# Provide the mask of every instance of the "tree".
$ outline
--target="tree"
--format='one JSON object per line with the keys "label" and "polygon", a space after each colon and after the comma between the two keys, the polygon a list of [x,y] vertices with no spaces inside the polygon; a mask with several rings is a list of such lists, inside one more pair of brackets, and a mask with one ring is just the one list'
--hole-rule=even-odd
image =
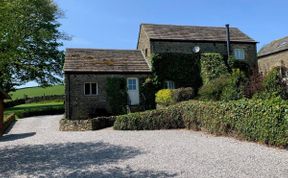
{"label": "tree", "polygon": [[64,52],[58,49],[63,45],[58,41],[67,39],[65,35],[59,31],[60,23],[56,20],[63,16],[61,11],[55,3],[51,0],[0,0],[0,71],[0,88],[7,92],[14,90],[16,86],[18,86],[30,81],[34,80],[41,85],[44,86],[61,82],[62,70],[64,59]]}

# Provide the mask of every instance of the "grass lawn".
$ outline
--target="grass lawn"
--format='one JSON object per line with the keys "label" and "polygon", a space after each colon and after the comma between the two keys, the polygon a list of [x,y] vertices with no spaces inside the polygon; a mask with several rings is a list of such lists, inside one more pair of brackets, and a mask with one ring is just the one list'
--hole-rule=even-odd
{"label": "grass lawn", "polygon": [[63,110],[64,110],[64,106],[63,101],[51,101],[53,102],[42,103],[38,103],[24,104],[20,105],[10,108],[6,109],[4,113],[5,116],[9,116],[11,114],[15,113],[16,117],[20,118],[25,117],[33,116],[38,115],[43,115],[48,114],[51,112],[52,115],[55,110],[57,113]]}
{"label": "grass lawn", "polygon": [[47,88],[39,87],[31,87],[27,88],[19,89],[14,92],[9,93],[13,100],[18,99],[24,98],[25,96],[32,97],[42,96],[57,95],[64,95],[64,85],[54,85],[56,86],[45,87]]}

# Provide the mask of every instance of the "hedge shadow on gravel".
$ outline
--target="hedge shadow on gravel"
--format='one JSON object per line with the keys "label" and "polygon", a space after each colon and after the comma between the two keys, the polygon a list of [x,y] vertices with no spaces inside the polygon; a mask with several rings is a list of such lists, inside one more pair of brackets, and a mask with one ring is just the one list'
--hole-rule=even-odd
{"label": "hedge shadow on gravel", "polygon": [[163,171],[145,170],[133,170],[128,165],[125,169],[119,163],[119,167],[113,166],[109,167],[109,164],[115,164],[145,153],[140,150],[133,147],[119,146],[101,142],[93,143],[89,142],[87,143],[74,143],[58,144],[36,145],[30,145],[1,148],[0,151],[1,156],[0,163],[0,177],[13,177],[17,176],[32,177],[101,177],[154,177],[173,177],[177,175]]}

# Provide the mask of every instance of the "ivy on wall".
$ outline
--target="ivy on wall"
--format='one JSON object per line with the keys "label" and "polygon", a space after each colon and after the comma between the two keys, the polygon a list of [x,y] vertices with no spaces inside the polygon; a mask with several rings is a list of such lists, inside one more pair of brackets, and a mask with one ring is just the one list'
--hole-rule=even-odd
{"label": "ivy on wall", "polygon": [[152,58],[152,71],[154,78],[155,84],[159,86],[159,88],[163,88],[165,79],[166,80],[171,80],[175,82],[175,86],[176,88],[183,87],[192,87],[197,89],[201,86],[202,82],[201,81],[199,64],[198,60],[199,58],[197,55],[193,54],[171,53],[160,53],[162,54],[153,55]]}
{"label": "ivy on wall", "polygon": [[127,98],[127,94],[126,79],[124,78],[119,78],[113,77],[115,78],[108,78],[106,87],[107,97],[113,115],[125,114],[127,111],[126,112]]}
{"label": "ivy on wall", "polygon": [[228,74],[229,73],[229,69],[227,65],[225,63],[224,59],[221,54],[217,53],[203,53],[201,56],[200,62],[201,64],[201,75],[203,82],[204,85],[208,83],[210,81],[217,78],[222,75]]}

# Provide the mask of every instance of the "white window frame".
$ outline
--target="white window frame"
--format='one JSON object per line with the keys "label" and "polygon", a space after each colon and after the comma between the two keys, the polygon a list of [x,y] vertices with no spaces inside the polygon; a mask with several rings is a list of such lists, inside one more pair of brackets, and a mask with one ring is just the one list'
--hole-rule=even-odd
{"label": "white window frame", "polygon": [[237,48],[235,49],[234,50],[234,56],[236,60],[245,60],[245,50],[242,48]]}
{"label": "white window frame", "polygon": [[[127,90],[135,91],[138,90],[137,81],[139,79],[135,78],[128,78],[127,81]],[[135,90],[132,86],[132,89],[129,89],[129,80],[135,80],[136,84],[135,82]],[[134,84],[131,85],[134,86]]]}
{"label": "white window frame", "polygon": [[[84,85],[84,95],[87,96],[97,96],[99,93],[98,86],[98,82],[85,82]],[[92,94],[92,84],[96,84],[96,94]],[[89,84],[90,89],[90,93],[88,94],[86,94],[85,90],[86,92],[85,88],[86,90],[86,84]]]}
{"label": "white window frame", "polygon": [[166,80],[168,81],[165,81],[166,88],[169,89],[175,89],[175,82],[171,80]]}

